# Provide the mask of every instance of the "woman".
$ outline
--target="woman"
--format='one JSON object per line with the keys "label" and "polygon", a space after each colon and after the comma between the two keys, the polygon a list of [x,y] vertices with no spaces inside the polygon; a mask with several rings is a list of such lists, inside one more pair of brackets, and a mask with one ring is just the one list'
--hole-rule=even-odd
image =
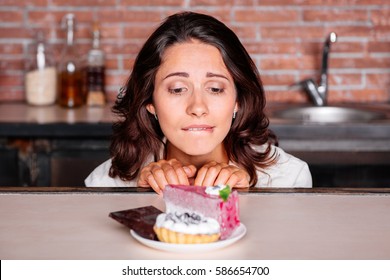
{"label": "woman", "polygon": [[262,187],[311,187],[312,183],[309,169],[306,163],[286,153],[277,146],[276,138],[268,128],[269,122],[264,113],[265,97],[257,68],[235,34],[225,25],[211,16],[189,12],[170,15],[148,39],[138,55],[131,75],[113,110],[120,117],[113,127],[113,136],[110,150],[112,158],[96,168],[85,181],[87,186],[132,186],[151,187],[160,194],[166,184],[181,184],[208,185],[227,184],[233,188]]}

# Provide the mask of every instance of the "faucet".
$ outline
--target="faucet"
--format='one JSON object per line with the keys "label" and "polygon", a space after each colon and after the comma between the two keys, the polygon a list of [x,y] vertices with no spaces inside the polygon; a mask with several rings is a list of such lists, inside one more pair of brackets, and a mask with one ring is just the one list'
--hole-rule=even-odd
{"label": "faucet", "polygon": [[303,87],[305,91],[309,96],[314,104],[317,106],[325,106],[327,102],[328,82],[328,76],[327,72],[328,68],[328,57],[331,43],[336,42],[337,36],[335,32],[331,32],[324,43],[322,58],[322,62],[320,82],[318,86],[313,79],[309,78],[299,82],[298,84]]}

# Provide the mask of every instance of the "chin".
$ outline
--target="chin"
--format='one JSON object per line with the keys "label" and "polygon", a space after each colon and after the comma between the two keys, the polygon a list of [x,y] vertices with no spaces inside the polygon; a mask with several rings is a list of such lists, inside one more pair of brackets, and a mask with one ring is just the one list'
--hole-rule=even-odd
{"label": "chin", "polygon": [[213,152],[213,149],[205,149],[205,147],[199,147],[193,146],[185,149],[183,149],[183,152],[191,156],[201,156],[205,155],[210,154]]}

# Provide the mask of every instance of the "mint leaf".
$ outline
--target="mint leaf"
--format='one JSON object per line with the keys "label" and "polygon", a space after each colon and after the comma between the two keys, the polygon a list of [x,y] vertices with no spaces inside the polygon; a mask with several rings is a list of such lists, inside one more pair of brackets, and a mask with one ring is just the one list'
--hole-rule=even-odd
{"label": "mint leaf", "polygon": [[231,192],[231,190],[229,186],[230,185],[225,185],[227,186],[219,191],[219,195],[223,200],[225,202],[227,201],[229,196]]}

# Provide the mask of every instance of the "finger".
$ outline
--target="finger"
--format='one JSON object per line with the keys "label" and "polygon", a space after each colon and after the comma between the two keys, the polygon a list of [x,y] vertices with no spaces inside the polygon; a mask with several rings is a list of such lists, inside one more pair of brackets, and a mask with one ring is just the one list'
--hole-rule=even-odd
{"label": "finger", "polygon": [[161,189],[160,187],[154,178],[155,177],[151,177],[149,181],[149,183],[152,188],[157,194],[162,195],[163,191],[162,187]]}
{"label": "finger", "polygon": [[177,177],[178,175],[179,184],[184,185],[189,185],[189,179],[184,170],[183,167],[179,167],[181,168],[176,169]]}
{"label": "finger", "polygon": [[[195,179],[195,185],[202,186],[206,186],[206,182],[205,181],[207,177],[210,176],[208,173],[209,169],[218,164],[214,161],[212,161],[202,166],[201,168],[198,172]],[[209,177],[209,181],[210,179],[210,177]]]}
{"label": "finger", "polygon": [[241,170],[235,171],[237,172],[232,173],[229,179],[226,184],[230,186],[232,188],[248,188],[249,186],[249,175],[245,172]]}
{"label": "finger", "polygon": [[168,180],[169,183],[172,184],[176,184],[189,185],[188,177],[187,176],[183,166],[182,166],[181,162],[180,162],[176,160],[171,160],[170,163],[172,165],[172,169],[175,174],[175,178],[177,178],[177,181],[172,181],[172,182]]}
{"label": "finger", "polygon": [[187,177],[190,178],[194,177],[196,173],[196,169],[197,170],[195,166],[193,165],[189,165],[187,166],[183,166],[183,170],[185,171]]}
{"label": "finger", "polygon": [[204,186],[214,186],[215,184],[216,178],[218,177],[220,170],[221,172],[221,167],[218,165],[214,166],[213,166],[209,168],[208,169],[206,175],[204,178],[203,183]]}
{"label": "finger", "polygon": [[139,180],[138,181],[138,185],[141,187],[151,187],[156,193],[161,194],[162,194],[162,190],[158,185],[156,181],[153,176],[153,174],[149,171],[147,172],[145,172],[141,175]]}
{"label": "finger", "polygon": [[145,168],[141,170],[137,183],[138,186],[143,187],[150,187],[149,183],[147,182],[147,178],[150,174],[151,175],[150,169],[149,167],[145,167]]}
{"label": "finger", "polygon": [[203,186],[203,182],[206,176],[208,168],[207,166],[202,166],[199,170],[195,178],[194,185],[199,186]]}
{"label": "finger", "polygon": [[[161,166],[163,173],[164,171],[164,176],[168,184],[179,184],[180,182],[179,178],[180,168],[182,169],[180,163],[175,163],[174,162],[175,166],[172,166],[171,163],[166,163]],[[185,174],[184,170],[181,170],[182,176],[186,177]]]}
{"label": "finger", "polygon": [[227,167],[228,168],[222,168],[217,177],[215,181],[215,185],[226,185],[232,173],[231,168]]}
{"label": "finger", "polygon": [[156,165],[151,168],[151,172],[153,176],[153,177],[157,184],[159,188],[163,190],[168,183],[167,179],[166,179],[164,171],[160,167]]}
{"label": "finger", "polygon": [[221,165],[216,163],[217,162],[210,162],[202,167],[199,171],[195,180],[195,182],[201,186],[210,186],[214,185],[215,180],[217,177],[221,169]]}

